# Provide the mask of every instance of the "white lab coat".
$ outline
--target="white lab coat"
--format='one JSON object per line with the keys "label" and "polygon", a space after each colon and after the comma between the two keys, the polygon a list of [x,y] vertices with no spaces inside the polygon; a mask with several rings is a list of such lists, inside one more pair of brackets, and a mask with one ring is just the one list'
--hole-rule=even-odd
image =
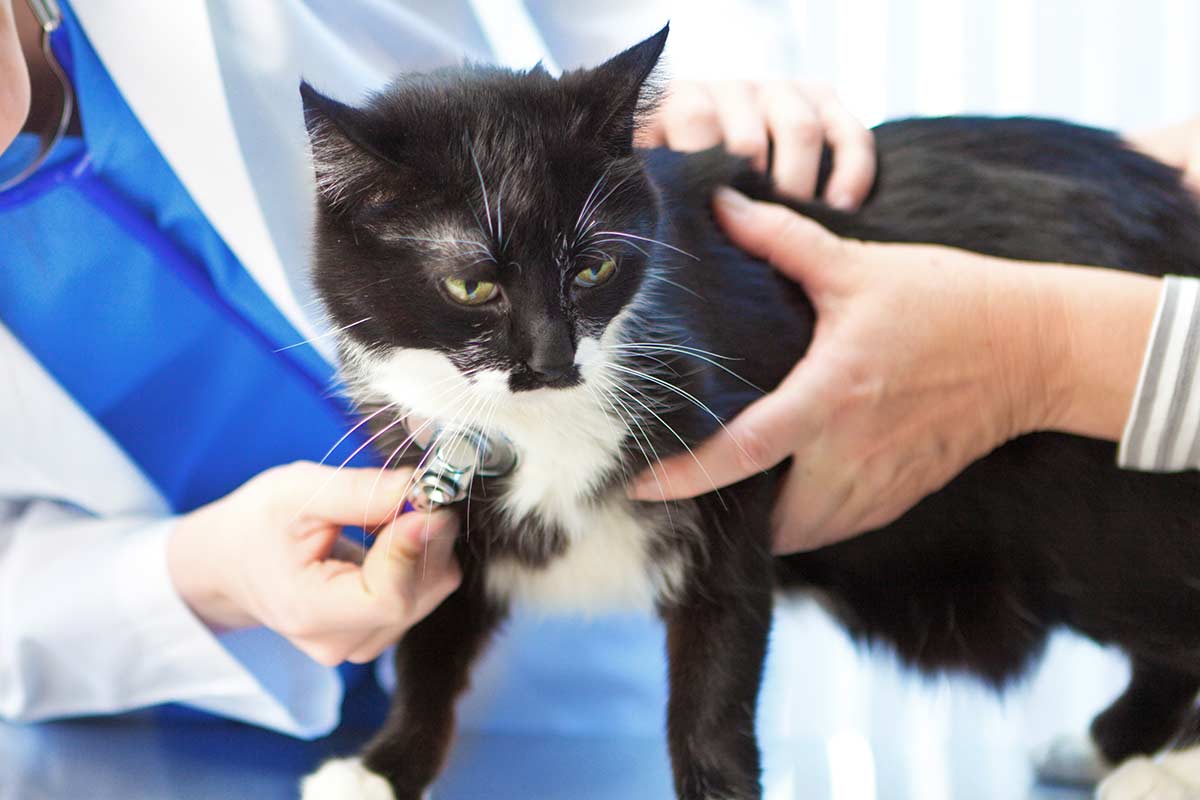
{"label": "white lab coat", "polygon": [[[686,35],[689,13],[724,14],[730,26],[749,26],[710,48],[675,46],[676,53],[694,52],[695,70],[680,55],[672,59],[675,73],[712,73],[716,53],[733,74],[782,72],[782,61],[771,63],[770,3],[753,4],[753,14],[736,11],[746,3],[658,4],[638,0],[523,3],[519,0],[379,2],[375,0],[281,0],[253,4],[240,0],[74,0],[72,7],[122,94],[193,198],[251,275],[306,339],[321,333],[304,275],[312,186],[296,84],[302,74],[324,91],[353,102],[398,71],[437,67],[469,58],[526,67],[539,60],[565,67],[596,62],[656,30],[673,13],[676,40]],[[0,325],[0,665],[0,717],[16,721],[113,712],[173,701],[299,736],[318,736],[336,725],[342,689],[336,673],[307,659],[281,638],[263,629],[216,636],[193,616],[175,593],[166,573],[165,544],[173,522],[164,501],[138,468],[9,333]]]}

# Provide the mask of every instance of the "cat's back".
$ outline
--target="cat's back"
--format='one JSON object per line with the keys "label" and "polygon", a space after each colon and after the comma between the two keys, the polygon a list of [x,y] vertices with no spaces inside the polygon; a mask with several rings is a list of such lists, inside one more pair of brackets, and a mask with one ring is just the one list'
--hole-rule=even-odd
{"label": "cat's back", "polygon": [[1179,172],[1134,150],[1112,132],[1047,119],[971,117],[890,121],[874,129],[879,159],[877,185],[859,214],[822,218],[836,231],[869,239],[935,242],[1009,258],[1106,266],[1150,274],[1200,274],[1200,205],[1182,184]]}

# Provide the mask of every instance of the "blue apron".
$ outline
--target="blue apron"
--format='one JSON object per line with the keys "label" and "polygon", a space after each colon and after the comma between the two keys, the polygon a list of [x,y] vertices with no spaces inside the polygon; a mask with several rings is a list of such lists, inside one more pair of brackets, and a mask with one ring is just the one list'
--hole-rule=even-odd
{"label": "blue apron", "polygon": [[[52,44],[75,86],[84,134],[64,141],[34,177],[0,196],[0,319],[79,404],[107,431],[159,490],[175,512],[185,512],[223,496],[263,469],[297,459],[318,460],[352,426],[347,408],[334,391],[334,369],[310,346],[290,347],[302,338],[252,279],[201,212],[129,109],[68,8]],[[463,724],[472,727],[651,733],[659,729],[665,693],[660,630],[641,616],[586,623],[518,618],[479,671],[476,692],[465,702]],[[363,442],[351,435],[334,456],[338,463]],[[368,447],[350,464],[367,466],[373,459]]]}

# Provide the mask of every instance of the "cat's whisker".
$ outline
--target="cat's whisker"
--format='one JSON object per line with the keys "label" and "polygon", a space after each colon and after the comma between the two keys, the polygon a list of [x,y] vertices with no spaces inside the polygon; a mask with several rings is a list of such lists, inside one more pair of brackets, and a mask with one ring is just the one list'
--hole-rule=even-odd
{"label": "cat's whisker", "polygon": [[621,349],[634,352],[644,352],[648,350],[673,352],[699,359],[725,372],[750,387],[763,394],[768,392],[727,367],[691,348],[682,348],[670,345],[650,345],[646,347],[641,347],[617,344],[606,346],[606,349]]}
{"label": "cat's whisker", "polygon": [[647,237],[622,232],[605,230],[597,232],[600,235],[605,235],[629,238],[660,245],[674,251],[693,259],[699,262],[701,259],[693,254],[675,246],[659,240]]}
{"label": "cat's whisker", "polygon": [[[665,498],[666,494],[656,465],[660,460],[656,449],[651,438],[636,414],[618,397],[601,384],[597,384],[597,389],[612,402],[618,404],[628,414],[628,420],[636,426],[644,438],[646,444],[654,454],[653,460],[642,445],[636,433],[627,427],[631,438],[642,454],[651,473],[659,489],[660,495]],[[664,507],[673,536],[677,534],[670,503],[664,501]]]}
{"label": "cat's whisker", "polygon": [[322,457],[318,463],[323,464],[338,447],[357,430],[382,413],[398,405],[396,401],[382,407],[360,420],[337,440]]}
{"label": "cat's whisker", "polygon": [[656,280],[673,286],[703,301],[707,302],[707,298],[692,289],[658,274],[651,273],[644,276],[649,280]]}
{"label": "cat's whisker", "polygon": [[[616,369],[652,382],[687,399],[714,419],[728,435],[729,431],[723,420],[710,408],[692,394],[674,385],[669,382],[643,372],[618,364],[613,363],[609,365]],[[750,463],[754,463],[753,458],[734,437],[734,444]],[[758,466],[765,473],[770,465],[766,467]]]}
{"label": "cat's whisker", "polygon": [[404,420],[406,416],[398,416],[396,420],[390,423],[380,431],[372,436],[352,452],[312,494],[298,509],[291,519],[293,523],[303,516],[309,506],[316,497],[330,485],[337,475],[352,459],[373,442]]}
{"label": "cat's whisker", "polygon": [[649,255],[646,250],[636,243],[623,239],[609,237],[595,240],[590,244],[602,244],[615,243],[628,246],[638,251],[644,256],[649,257]]}
{"label": "cat's whisker", "polygon": [[601,259],[608,260],[612,258],[607,252],[595,247],[589,247],[579,252],[578,256],[582,257],[591,255],[593,257],[599,256]]}
{"label": "cat's whisker", "polygon": [[[725,425],[725,421],[713,410],[709,408],[690,392],[680,389],[670,381],[655,377],[651,374],[615,363],[611,363],[610,367],[649,381],[654,384],[661,386],[668,391],[673,392],[686,399],[714,419],[725,433],[731,432]],[[744,456],[752,461],[750,454],[734,438],[733,442]],[[764,472],[767,468],[761,468]]]}
{"label": "cat's whisker", "polygon": [[[644,408],[670,433],[675,437],[689,454],[710,484],[713,492],[721,503],[724,509],[729,509],[720,493],[719,489],[705,466],[697,457],[692,449],[679,433],[657,413],[643,402],[633,393],[629,391],[623,383],[617,381],[613,386],[631,400]],[[619,367],[615,364],[607,364],[611,367]]]}
{"label": "cat's whisker", "polygon": [[596,201],[592,209],[592,213],[599,211],[607,200],[627,182],[634,176],[632,174],[626,176],[613,185],[611,189],[600,199]]}
{"label": "cat's whisker", "polygon": [[502,208],[503,196],[507,175],[502,176],[500,186],[496,203],[497,207],[497,240],[499,244],[501,255],[505,250],[505,242],[503,225]]}
{"label": "cat's whisker", "polygon": [[488,231],[495,239],[491,215],[489,199],[482,173],[469,132],[467,130],[467,139],[469,152],[479,181],[485,207],[485,215],[488,225]]}
{"label": "cat's whisker", "polygon": [[573,230],[577,235],[583,222],[590,210],[590,205],[598,190],[601,185],[605,180],[611,168],[611,164],[608,164],[593,185],[581,209]]}
{"label": "cat's whisker", "polygon": [[311,344],[319,340],[331,337],[364,323],[370,321],[373,317],[368,317],[330,331],[320,334],[310,339],[306,339],[296,343],[279,348],[272,352],[279,353],[302,346],[306,344]]}
{"label": "cat's whisker", "polygon": [[741,361],[745,358],[728,356],[724,355],[676,342],[663,341],[647,342],[639,342],[635,341],[618,343],[613,347],[669,347],[701,354],[718,359],[730,361]]}

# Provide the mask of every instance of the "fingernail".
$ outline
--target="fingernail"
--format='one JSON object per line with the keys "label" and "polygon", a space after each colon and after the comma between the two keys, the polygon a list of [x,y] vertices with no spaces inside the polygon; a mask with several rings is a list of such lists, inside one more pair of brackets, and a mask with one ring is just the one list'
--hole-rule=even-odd
{"label": "fingernail", "polygon": [[743,214],[751,207],[752,203],[745,195],[727,186],[721,186],[714,191],[714,203],[721,206],[722,211],[729,214]]}

